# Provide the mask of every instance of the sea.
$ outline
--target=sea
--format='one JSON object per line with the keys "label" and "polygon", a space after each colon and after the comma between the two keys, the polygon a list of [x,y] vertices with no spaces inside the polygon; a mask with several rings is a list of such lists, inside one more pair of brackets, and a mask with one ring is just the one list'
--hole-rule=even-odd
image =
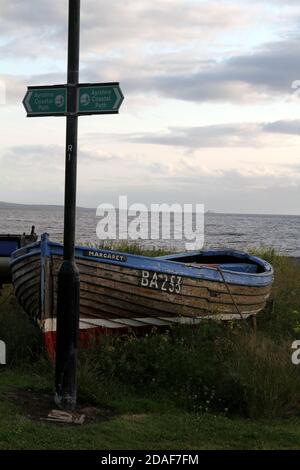
{"label": "sea", "polygon": [[[292,257],[300,257],[300,216],[282,215],[229,214],[209,212],[204,215],[204,248],[219,248],[223,247],[245,251],[255,248],[273,248],[280,254]],[[0,207],[0,234],[16,234],[29,233],[33,224],[38,235],[47,232],[53,241],[63,242],[63,208],[58,206],[23,206]],[[77,212],[76,233],[76,243],[80,245],[99,246],[106,246],[97,236],[96,230],[99,219],[96,215],[96,210],[90,209],[78,208]],[[175,251],[184,251],[186,247],[186,240],[179,240],[172,229],[170,240],[162,236],[154,240],[150,238],[133,240],[129,242],[138,244],[147,249],[156,248],[162,248]],[[162,217],[159,221],[159,234],[162,235],[163,222]]]}

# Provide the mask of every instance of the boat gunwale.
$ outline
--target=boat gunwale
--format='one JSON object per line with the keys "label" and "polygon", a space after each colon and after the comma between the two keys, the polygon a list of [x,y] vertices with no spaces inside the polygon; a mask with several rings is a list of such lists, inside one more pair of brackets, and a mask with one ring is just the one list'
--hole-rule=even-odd
{"label": "boat gunwale", "polygon": [[[246,253],[235,250],[227,250],[223,249],[219,250],[194,251],[183,253],[177,253],[158,257],[154,257],[139,255],[112,250],[90,247],[76,246],[75,258],[98,263],[110,264],[132,269],[146,270],[153,272],[159,271],[168,274],[178,275],[195,279],[204,279],[208,281],[224,283],[222,273],[225,277],[225,281],[229,284],[242,285],[252,287],[262,287],[271,285],[273,281],[274,271],[270,263],[258,257],[250,255]],[[249,260],[266,269],[261,273],[253,273],[239,272],[227,269],[207,266],[199,267],[188,266],[184,263],[179,261],[173,261],[171,258],[199,256],[200,254],[214,256],[220,255],[227,256],[235,256],[240,259]],[[62,256],[63,245],[59,243],[50,241],[47,234],[43,234],[40,241],[34,243],[21,248],[13,252],[11,256],[11,268],[22,260],[38,254],[43,257],[51,255],[55,255]],[[126,257],[127,262],[93,256],[85,256],[77,252],[88,250],[103,253],[112,253]],[[137,261],[142,260],[153,265],[156,261],[157,266],[138,266],[128,263],[129,259]],[[160,262],[169,264],[165,268],[159,265]],[[179,272],[176,268],[180,267],[183,272]],[[220,276],[212,276],[216,274],[217,272]]]}

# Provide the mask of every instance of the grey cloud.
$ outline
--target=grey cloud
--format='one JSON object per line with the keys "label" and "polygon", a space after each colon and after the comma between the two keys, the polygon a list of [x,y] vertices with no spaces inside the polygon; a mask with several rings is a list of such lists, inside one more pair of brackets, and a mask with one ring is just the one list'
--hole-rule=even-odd
{"label": "grey cloud", "polygon": [[266,132],[284,134],[291,135],[295,135],[299,136],[300,134],[300,120],[280,120],[274,122],[268,123],[263,126],[263,130]]}
{"label": "grey cloud", "polygon": [[[231,2],[224,5],[219,2],[211,2],[207,1],[199,3],[177,0],[153,0],[153,2],[129,0],[125,2],[113,1],[108,4],[106,0],[85,0],[82,4],[81,11],[82,51],[87,53],[104,51],[111,47],[119,49],[128,46],[140,47],[143,40],[152,43],[178,43],[193,40],[198,40],[202,37],[210,38],[232,28],[251,22],[251,16],[247,8]],[[0,48],[0,55],[4,56],[17,54],[30,57],[43,51],[57,57],[62,55],[65,49],[67,37],[67,22],[68,0],[40,0],[42,1],[25,0],[0,0],[1,22],[0,36],[6,42]]]}
{"label": "grey cloud", "polygon": [[[206,208],[227,212],[231,211],[243,213],[249,212],[264,213],[294,213],[299,214],[300,182],[300,173],[289,178],[283,174],[277,176],[264,174],[260,175],[246,175],[234,170],[220,171],[217,175],[203,173],[195,171],[191,174],[171,175],[164,176],[164,174],[151,175],[149,179],[124,180],[120,181],[99,179],[92,184],[86,189],[85,194],[81,194],[81,205],[92,207],[103,201],[118,204],[118,194],[127,194],[129,203],[138,202],[146,204],[163,202],[172,203],[177,201],[181,203],[204,203]],[[101,190],[98,189],[100,184]]]}
{"label": "grey cloud", "polygon": [[33,159],[40,155],[46,155],[50,157],[55,157],[60,154],[63,147],[59,145],[53,144],[48,145],[26,145],[14,146],[12,147],[4,153],[5,157],[9,158],[13,156],[14,158],[21,159],[25,158],[26,159],[31,158]]}
{"label": "grey cloud", "polygon": [[177,0],[168,1],[154,0],[152,2],[140,1],[137,5],[136,1],[118,2],[111,3],[108,9],[106,0],[98,1],[88,0],[86,7],[83,11],[83,44],[87,43],[95,50],[100,50],[104,44],[111,43],[118,47],[124,47],[121,42],[137,44],[141,40],[157,43],[179,42],[189,40],[198,40],[202,37],[212,37],[220,32],[250,22],[250,15],[247,9],[233,3],[223,4],[219,2],[203,2],[199,3]]}
{"label": "grey cloud", "polygon": [[[176,174],[169,172],[163,163],[154,164],[141,161],[134,158],[128,159],[123,155],[117,156],[124,161],[125,168],[134,170],[134,177],[116,178],[114,157],[108,157],[104,163],[107,169],[106,173],[95,170],[80,177],[78,204],[83,206],[94,207],[103,201],[117,203],[118,194],[127,194],[130,202],[141,202],[147,204],[156,202],[205,203],[205,207],[221,211],[291,213],[299,213],[300,181],[299,165],[287,168],[278,166],[278,171],[255,171],[247,173],[231,169],[207,172],[199,168],[192,168],[186,156],[178,167]],[[0,199],[19,201],[36,201],[46,203],[61,203],[63,195],[63,146],[41,146],[15,147],[6,152],[1,163],[6,165],[6,173],[0,175]],[[88,150],[82,150],[80,157],[81,163],[86,164],[85,156],[92,157]],[[16,164],[19,169],[16,175]]]}
{"label": "grey cloud", "polygon": [[222,102],[247,103],[273,99],[277,96],[282,97],[297,97],[297,92],[292,87],[293,82],[300,79],[300,39],[296,38],[265,44],[248,54],[242,54],[219,61],[202,59],[194,54],[180,52],[168,55],[161,52],[151,56],[151,62],[142,56],[98,59],[91,58],[86,61],[83,74],[94,79],[121,79],[125,93],[147,94],[152,93],[168,98],[198,103],[213,102]]}
{"label": "grey cloud", "polygon": [[57,171],[61,172],[64,167],[64,147],[54,144],[52,145],[23,145],[10,147],[9,149],[3,150],[0,156],[0,160],[5,167],[7,173],[11,170],[15,173],[16,165],[18,166],[18,172],[19,176],[23,175],[21,169],[25,170],[27,174],[30,174],[34,177],[37,171],[45,170]]}
{"label": "grey cloud", "polygon": [[149,78],[144,87],[168,97],[197,102],[216,101],[232,101],[237,102],[250,101],[254,98],[264,98],[276,95],[292,95],[292,82],[300,77],[300,63],[298,59],[300,54],[300,41],[296,40],[277,42],[268,44],[251,54],[230,58],[222,63],[215,63],[214,65],[189,74],[166,74],[162,76],[157,75]]}
{"label": "grey cloud", "polygon": [[24,76],[4,74],[0,74],[0,81],[4,84],[6,92],[6,99],[5,105],[17,104],[21,104],[26,92],[27,86],[32,85],[64,84],[66,81],[66,74],[62,73],[56,73],[52,73],[31,75]]}
{"label": "grey cloud", "polygon": [[24,31],[32,31],[32,27],[39,33],[58,29],[61,25],[63,20],[67,18],[67,0],[51,1],[46,0],[36,1],[13,0],[9,2],[5,0],[0,0],[1,20],[1,35],[8,34],[15,32],[20,32],[21,28]]}
{"label": "grey cloud", "polygon": [[[148,133],[138,133],[111,135],[101,135],[101,138],[116,141],[123,141],[140,144],[164,145],[168,146],[181,147],[189,149],[209,148],[242,147],[261,147],[269,144],[263,139],[269,135],[273,135],[282,134],[288,136],[300,135],[300,120],[281,120],[267,123],[239,123],[189,127],[170,127],[166,132]],[[90,133],[83,136],[84,139],[98,139],[96,134]]]}
{"label": "grey cloud", "polygon": [[11,0],[13,1],[0,0],[1,22],[0,38],[3,40],[0,49],[0,57],[27,57],[36,58],[43,51],[48,53],[52,49],[54,54],[59,55],[61,51],[56,46],[66,40],[67,24],[67,1],[63,0],[49,1],[45,0],[37,1]]}
{"label": "grey cloud", "polygon": [[129,141],[137,143],[143,143],[163,145],[183,147],[196,149],[197,148],[220,147],[243,147],[257,144],[257,136],[258,126],[237,125],[218,125],[195,127],[188,128],[174,127],[169,128],[168,132],[164,134],[154,134],[134,135],[129,137]]}
{"label": "grey cloud", "polygon": [[[25,145],[13,146],[3,151],[0,160],[6,163],[11,162],[15,165],[15,162],[22,165],[23,164],[31,168],[33,164],[35,167],[53,165],[60,169],[64,168],[65,147],[57,144],[41,145],[30,145]],[[120,156],[98,152],[93,150],[89,150],[82,148],[78,148],[79,163],[86,164],[87,162],[104,163],[115,163],[123,159]]]}
{"label": "grey cloud", "polygon": [[79,157],[78,162],[79,164],[94,163],[99,164],[97,163],[108,164],[121,162],[125,161],[118,155],[109,154],[105,153],[101,153],[97,151],[93,150],[88,150],[80,148],[78,152]]}

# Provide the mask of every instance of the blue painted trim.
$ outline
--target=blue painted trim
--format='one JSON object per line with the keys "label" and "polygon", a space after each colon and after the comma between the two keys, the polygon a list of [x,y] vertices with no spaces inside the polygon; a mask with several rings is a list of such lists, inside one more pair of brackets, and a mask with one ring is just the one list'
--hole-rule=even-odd
{"label": "blue painted trim", "polygon": [[[159,272],[197,279],[204,279],[209,281],[224,282],[220,272],[217,268],[209,267],[197,267],[187,266],[183,261],[184,257],[188,257],[204,255],[207,256],[232,256],[238,259],[243,259],[247,265],[247,260],[264,268],[264,272],[260,273],[239,272],[228,269],[230,265],[225,264],[221,267],[223,275],[227,283],[249,286],[266,286],[272,283],[273,279],[273,269],[271,265],[262,259],[249,255],[245,253],[232,250],[214,250],[180,253],[155,258],[113,251],[96,249],[88,247],[76,247],[75,257],[80,259],[91,260],[101,263],[122,266],[129,268]],[[43,234],[41,242],[31,245],[25,249],[20,249],[13,253],[12,258],[12,264],[29,256],[40,252],[42,257],[52,254],[62,256],[63,254],[63,246],[58,243],[50,242],[47,234]],[[127,261],[121,261],[96,257],[84,256],[87,251],[96,252],[100,254],[116,254],[125,258]]]}
{"label": "blue painted trim", "polygon": [[50,256],[51,252],[49,241],[49,235],[48,233],[44,233],[43,235],[42,233],[40,246],[41,248],[41,254],[43,257],[48,256]]}
{"label": "blue painted trim", "polygon": [[40,309],[42,317],[44,316],[45,308],[45,262],[46,258],[51,256],[51,250],[49,242],[49,236],[47,233],[43,233],[41,237],[40,247],[41,263],[40,287],[40,291],[41,293],[40,298],[41,306],[40,304]]}
{"label": "blue painted trim", "polygon": [[15,251],[11,254],[11,263],[9,264],[13,265],[21,259],[38,254],[41,252],[40,246],[40,242],[36,242],[36,243],[21,248]]}

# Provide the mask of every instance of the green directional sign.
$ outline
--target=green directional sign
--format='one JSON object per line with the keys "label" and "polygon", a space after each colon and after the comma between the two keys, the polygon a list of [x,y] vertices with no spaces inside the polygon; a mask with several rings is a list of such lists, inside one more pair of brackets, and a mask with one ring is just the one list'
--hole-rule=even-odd
{"label": "green directional sign", "polygon": [[24,106],[29,117],[40,116],[47,116],[64,115],[67,111],[67,89],[63,84],[62,86],[38,87],[28,87],[28,90],[23,101]]}
{"label": "green directional sign", "polygon": [[79,84],[78,103],[78,115],[91,114],[112,114],[117,113],[124,98],[124,97],[118,83],[111,83],[103,84]]}
{"label": "green directional sign", "polygon": [[[77,107],[76,115],[107,114],[114,114],[118,112],[124,97],[120,88],[119,83],[100,83],[96,84],[78,84]],[[56,85],[52,86],[29,87],[23,101],[28,117],[49,116],[62,116],[68,114],[67,99],[67,85]]]}

